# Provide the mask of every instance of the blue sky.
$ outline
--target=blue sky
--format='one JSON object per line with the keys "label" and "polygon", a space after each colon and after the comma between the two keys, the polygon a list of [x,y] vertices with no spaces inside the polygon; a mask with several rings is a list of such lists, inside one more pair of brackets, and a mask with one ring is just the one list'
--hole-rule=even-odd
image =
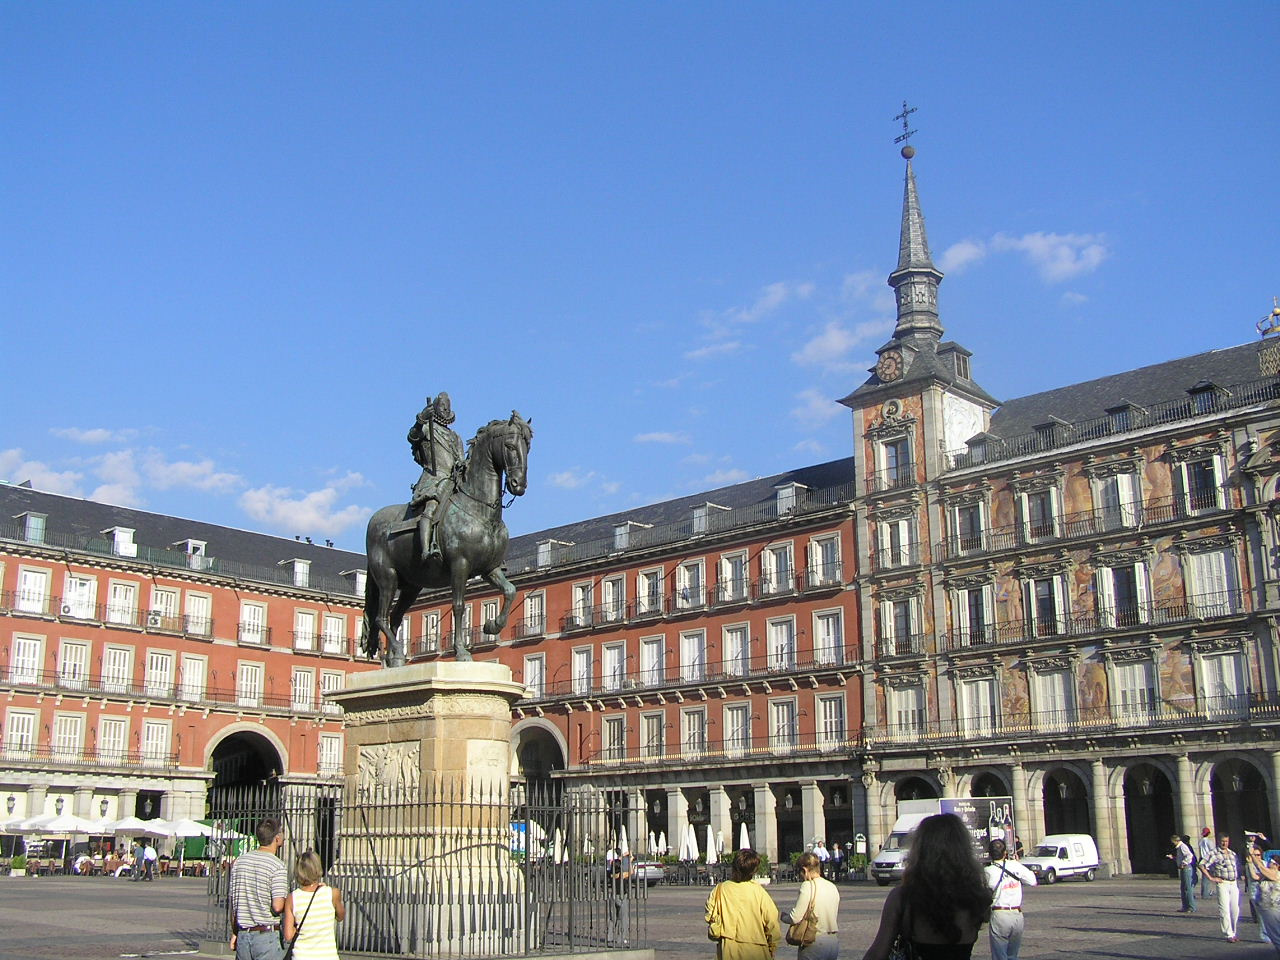
{"label": "blue sky", "polygon": [[416,473],[404,436],[426,394],[450,390],[462,434],[515,408],[535,420],[529,492],[506,516],[517,534],[849,454],[848,412],[834,402],[862,381],[889,329],[903,171],[893,118],[905,98],[916,107],[915,166],[935,260],[946,273],[939,304],[947,335],[974,350],[974,377],[1001,399],[1250,339],[1280,288],[1280,138],[1274,75],[1280,4],[1260,3],[521,3],[54,3],[0,5],[0,297],[7,361],[0,385],[0,478],[114,502],[361,549],[368,512],[404,497]]}

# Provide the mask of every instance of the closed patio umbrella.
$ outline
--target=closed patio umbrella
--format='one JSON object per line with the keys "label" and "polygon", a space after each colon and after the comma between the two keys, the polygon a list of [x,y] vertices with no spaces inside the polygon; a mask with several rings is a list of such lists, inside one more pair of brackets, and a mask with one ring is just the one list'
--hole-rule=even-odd
{"label": "closed patio umbrella", "polygon": [[669,852],[669,847],[665,831],[660,831],[657,841],[656,853],[661,856],[666,856]]}
{"label": "closed patio umbrella", "polygon": [[654,856],[659,855],[659,848],[653,831],[649,831],[648,836],[648,844],[646,850],[647,856]]}
{"label": "closed patio umbrella", "polygon": [[711,827],[708,823],[706,830],[706,863],[710,865],[718,862],[718,853],[716,844],[716,840]]}
{"label": "closed patio umbrella", "polygon": [[625,823],[621,825],[619,843],[619,853],[623,856],[630,856],[631,852],[629,846],[627,830]]}
{"label": "closed patio umbrella", "polygon": [[750,837],[746,821],[743,821],[740,825],[739,849],[751,849]]}

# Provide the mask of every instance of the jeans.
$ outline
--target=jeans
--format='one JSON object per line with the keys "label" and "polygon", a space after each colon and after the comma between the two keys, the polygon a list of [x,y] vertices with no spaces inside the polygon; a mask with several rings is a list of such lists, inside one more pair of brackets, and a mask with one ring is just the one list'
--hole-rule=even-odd
{"label": "jeans", "polygon": [[990,952],[992,960],[1017,960],[1024,930],[1025,918],[1020,910],[993,909],[989,925]]}
{"label": "jeans", "polygon": [[1179,868],[1180,890],[1183,910],[1187,912],[1194,912],[1196,908],[1195,881],[1193,870],[1190,866]]}
{"label": "jeans", "polygon": [[275,931],[242,931],[237,934],[236,960],[282,960],[284,953],[280,932]]}

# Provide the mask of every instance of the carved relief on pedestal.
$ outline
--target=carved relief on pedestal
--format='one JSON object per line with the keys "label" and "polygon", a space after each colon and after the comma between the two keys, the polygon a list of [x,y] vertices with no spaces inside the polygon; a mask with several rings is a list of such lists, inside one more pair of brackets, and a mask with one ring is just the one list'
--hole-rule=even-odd
{"label": "carved relief on pedestal", "polygon": [[416,795],[419,787],[420,773],[420,744],[416,742],[367,745],[359,748],[357,763],[357,794],[362,797],[379,796]]}

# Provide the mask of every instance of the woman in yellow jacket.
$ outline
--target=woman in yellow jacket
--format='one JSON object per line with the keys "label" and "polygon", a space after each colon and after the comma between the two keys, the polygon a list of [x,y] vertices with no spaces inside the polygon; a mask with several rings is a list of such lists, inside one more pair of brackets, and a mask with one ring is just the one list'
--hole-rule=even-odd
{"label": "woman in yellow jacket", "polygon": [[781,939],[778,908],[770,896],[754,879],[761,858],[753,850],[743,849],[736,854],[731,867],[730,878],[715,887],[706,903],[706,918],[712,938],[717,940],[717,960],[771,960]]}

